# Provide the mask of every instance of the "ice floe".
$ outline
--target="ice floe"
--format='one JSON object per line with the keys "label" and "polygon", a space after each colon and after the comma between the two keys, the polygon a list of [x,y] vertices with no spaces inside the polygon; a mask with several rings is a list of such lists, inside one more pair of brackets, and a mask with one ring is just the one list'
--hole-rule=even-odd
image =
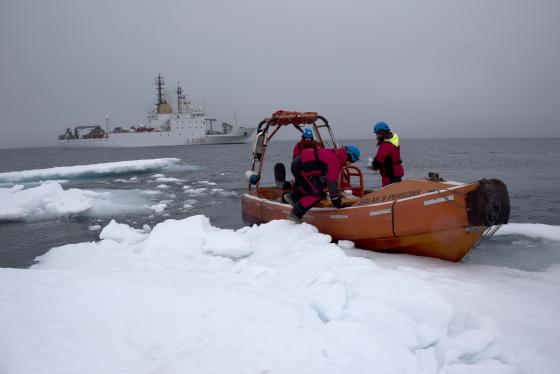
{"label": "ice floe", "polygon": [[556,373],[560,360],[555,353],[560,334],[556,316],[560,303],[558,293],[560,268],[540,273],[513,272],[493,267],[445,263],[439,260],[371,253],[372,258],[350,257],[347,252],[357,252],[350,241],[341,242],[343,250],[309,224],[296,225],[284,219],[235,231],[213,227],[205,216],[195,216],[180,220],[168,220],[158,224],[149,232],[112,221],[102,230],[99,242],[72,244],[52,249],[29,269],[0,269],[0,362],[5,373],[30,374],[40,372],[75,373],[151,373],[155,372],[238,373],[479,373]]}
{"label": "ice floe", "polygon": [[136,190],[128,190],[94,191],[73,188],[65,190],[59,183],[45,183],[35,187],[26,188],[22,185],[16,185],[10,188],[0,188],[0,221],[42,220],[47,218],[78,215],[89,216],[109,216],[114,214],[147,210],[147,200],[143,199],[141,193]]}
{"label": "ice floe", "polygon": [[49,168],[0,173],[0,183],[20,183],[38,181],[53,179],[89,178],[139,172],[150,172],[156,170],[165,169],[194,170],[198,167],[183,164],[179,158],[161,158],[159,159],[135,160],[72,166],[65,166]]}
{"label": "ice floe", "polygon": [[204,187],[200,187],[202,188],[184,188],[184,193],[192,195],[197,195],[204,194],[208,189]]}
{"label": "ice floe", "polygon": [[150,207],[154,212],[159,213],[163,212],[167,206],[167,203],[160,203],[153,205]]}
{"label": "ice floe", "polygon": [[177,178],[171,177],[159,177],[154,180],[157,182],[181,182],[182,180]]}

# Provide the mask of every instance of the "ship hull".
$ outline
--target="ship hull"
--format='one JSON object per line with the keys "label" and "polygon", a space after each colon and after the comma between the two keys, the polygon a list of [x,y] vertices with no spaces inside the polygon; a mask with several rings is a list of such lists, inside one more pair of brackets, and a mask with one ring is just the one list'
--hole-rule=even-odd
{"label": "ship hull", "polygon": [[206,144],[238,144],[247,143],[251,136],[255,130],[255,128],[251,128],[239,127],[230,133],[224,134],[208,134],[206,137]]}
{"label": "ship hull", "polygon": [[[408,180],[365,195],[354,201],[354,205],[343,210],[328,207],[329,201],[322,201],[322,207],[312,208],[302,219],[317,227],[320,232],[328,234],[335,240],[352,240],[358,248],[386,252],[395,252],[434,257],[450,261],[460,261],[481,238],[485,231],[492,225],[468,214],[476,207],[471,206],[474,200],[481,200],[481,192],[493,198],[488,203],[487,211],[476,213],[481,217],[503,215],[509,217],[509,197],[502,182],[493,182],[491,193],[480,189],[490,184],[479,182],[455,185],[419,180]],[[281,193],[257,196],[248,192],[241,197],[243,219],[246,224],[258,224],[277,219],[285,219],[291,210],[290,206],[279,201]],[[507,223],[507,219],[492,224]],[[500,211],[491,211],[500,205]]]}
{"label": "ship hull", "polygon": [[59,146],[67,148],[98,148],[121,147],[149,147],[168,146],[191,145],[198,145],[206,143],[205,126],[204,119],[200,117],[196,119],[186,115],[159,115],[150,119],[147,128],[154,129],[167,128],[167,131],[148,131],[126,132],[114,132],[108,133],[106,137],[98,138],[83,138],[59,139],[57,143]]}
{"label": "ship hull", "polygon": [[[58,140],[57,144],[61,147],[68,148],[100,148],[123,147],[147,147],[170,146],[198,145],[211,144],[235,144],[246,143],[254,132],[255,128],[240,128],[231,133],[225,134],[203,135],[203,128],[200,121],[191,129],[182,126],[179,131],[157,132],[117,133],[110,133],[107,137],[101,138],[79,139],[66,139]],[[185,136],[184,133],[189,133],[194,136]]]}
{"label": "ship hull", "polygon": [[101,148],[124,147],[149,147],[168,146],[191,145],[198,145],[207,143],[205,136],[189,138],[180,138],[172,137],[168,134],[164,132],[160,133],[156,132],[154,133],[118,134],[110,134],[108,138],[92,139],[81,139],[57,140],[58,146],[66,148]]}

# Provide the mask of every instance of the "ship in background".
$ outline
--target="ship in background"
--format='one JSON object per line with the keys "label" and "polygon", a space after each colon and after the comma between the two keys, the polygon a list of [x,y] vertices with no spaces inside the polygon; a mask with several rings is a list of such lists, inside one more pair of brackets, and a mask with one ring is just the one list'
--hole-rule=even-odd
{"label": "ship in background", "polygon": [[246,143],[256,129],[223,123],[221,132],[214,130],[212,124],[217,119],[206,119],[204,110],[195,109],[187,99],[179,84],[176,91],[177,97],[177,110],[173,111],[172,107],[164,97],[165,80],[161,74],[157,76],[155,83],[157,92],[156,107],[147,115],[147,124],[128,128],[118,126],[110,129],[109,117],[106,116],[104,125],[86,125],[67,128],[65,132],[58,137],[58,145],[65,147],[137,147],[162,146]]}
{"label": "ship in background", "polygon": [[250,136],[255,132],[255,127],[249,128],[237,125],[237,116],[234,114],[234,123],[233,125],[226,122],[221,122],[222,130],[215,130],[213,124],[217,120],[212,118],[206,118],[205,120],[207,124],[206,139],[206,144],[223,144],[246,143]]}

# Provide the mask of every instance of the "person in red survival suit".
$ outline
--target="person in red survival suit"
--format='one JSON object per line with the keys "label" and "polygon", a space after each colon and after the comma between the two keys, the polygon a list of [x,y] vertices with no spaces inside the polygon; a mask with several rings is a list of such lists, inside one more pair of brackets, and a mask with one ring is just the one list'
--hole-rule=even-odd
{"label": "person in red survival suit", "polygon": [[374,132],[376,135],[378,142],[377,144],[378,148],[376,155],[368,167],[373,170],[378,170],[382,178],[382,186],[401,181],[404,174],[404,169],[401,162],[399,140],[397,133],[392,133],[388,125],[384,122],[378,122],[374,127]]}
{"label": "person in red survival suit", "polygon": [[320,144],[313,139],[313,134],[311,129],[307,128],[305,128],[302,133],[302,137],[300,141],[296,143],[293,149],[293,158],[295,158],[300,155],[303,150],[303,149],[312,148],[320,148],[321,146]]}
{"label": "person in red survival suit", "polygon": [[360,151],[355,145],[347,145],[336,150],[332,149],[322,148],[304,149],[299,156],[292,161],[291,168],[292,173],[295,179],[295,184],[292,192],[285,195],[285,199],[291,204],[293,208],[287,218],[298,223],[306,212],[321,201],[325,196],[324,188],[327,187],[329,192],[331,201],[334,207],[338,209],[345,207],[339,194],[338,187],[338,180],[341,168],[346,165],[358,161],[360,155]]}

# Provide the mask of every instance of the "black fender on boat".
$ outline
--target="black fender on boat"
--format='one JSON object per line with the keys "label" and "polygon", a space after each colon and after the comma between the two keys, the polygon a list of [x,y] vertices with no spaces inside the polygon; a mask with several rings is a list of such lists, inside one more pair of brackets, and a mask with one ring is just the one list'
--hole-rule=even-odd
{"label": "black fender on boat", "polygon": [[479,181],[480,186],[474,191],[467,193],[466,200],[467,210],[469,225],[474,226],[485,226],[489,227],[495,225],[508,224],[510,213],[510,203],[509,194],[505,183],[497,179],[483,179]]}

